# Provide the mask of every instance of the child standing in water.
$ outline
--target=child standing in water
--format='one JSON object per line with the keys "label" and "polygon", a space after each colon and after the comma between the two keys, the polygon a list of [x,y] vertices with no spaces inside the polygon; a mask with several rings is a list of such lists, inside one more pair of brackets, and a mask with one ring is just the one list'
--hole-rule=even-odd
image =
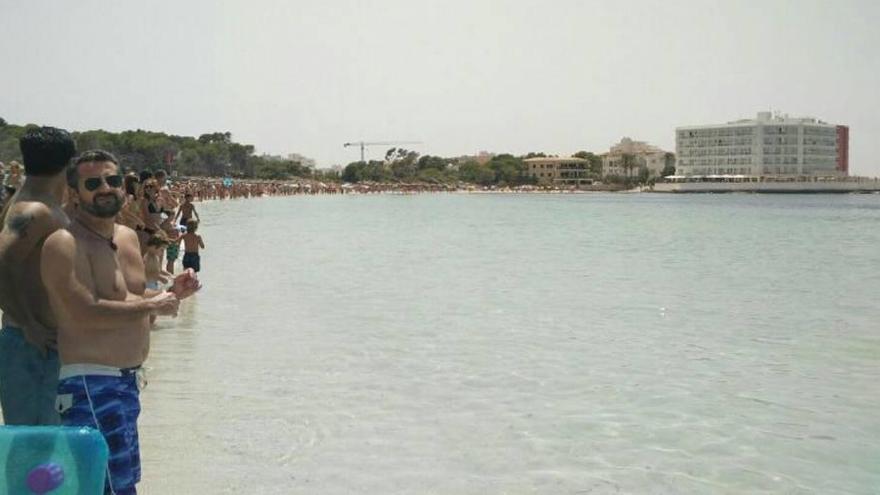
{"label": "child standing in water", "polygon": [[196,272],[200,272],[200,257],[199,250],[206,248],[201,236],[197,234],[198,220],[190,219],[187,223],[187,231],[182,238],[184,245],[185,253],[182,261],[184,269],[191,268]]}
{"label": "child standing in water", "polygon": [[169,240],[166,234],[160,230],[150,236],[147,241],[146,250],[143,258],[144,262],[146,279],[146,289],[158,290],[162,284],[167,283],[171,276],[171,274],[163,270],[162,271],[161,260],[163,252],[169,244]]}
{"label": "child standing in water", "polygon": [[173,275],[174,273],[174,265],[179,256],[179,248],[181,240],[181,233],[186,231],[185,227],[178,228],[172,225],[170,229],[165,231],[167,235],[168,233],[169,243],[166,250],[166,257],[167,261],[166,266],[166,271]]}
{"label": "child standing in water", "polygon": [[193,196],[191,192],[187,192],[184,197],[184,203],[181,204],[174,218],[175,222],[179,216],[180,221],[180,225],[186,227],[190,219],[194,218],[199,221],[200,219],[193,203],[192,204]]}

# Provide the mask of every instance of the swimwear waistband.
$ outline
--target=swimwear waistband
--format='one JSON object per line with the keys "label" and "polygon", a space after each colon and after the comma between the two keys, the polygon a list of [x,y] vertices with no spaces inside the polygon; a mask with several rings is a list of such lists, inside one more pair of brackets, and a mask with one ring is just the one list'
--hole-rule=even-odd
{"label": "swimwear waistband", "polygon": [[108,376],[121,377],[125,375],[134,374],[142,367],[140,366],[128,368],[119,368],[111,366],[86,363],[74,363],[72,364],[65,364],[60,367],[59,380],[63,380],[70,377],[77,376]]}

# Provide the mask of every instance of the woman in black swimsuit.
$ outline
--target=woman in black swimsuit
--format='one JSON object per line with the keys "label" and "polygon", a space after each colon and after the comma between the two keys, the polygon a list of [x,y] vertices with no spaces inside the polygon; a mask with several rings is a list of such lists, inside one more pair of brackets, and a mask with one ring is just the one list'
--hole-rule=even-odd
{"label": "woman in black swimsuit", "polygon": [[[143,231],[147,237],[154,234],[159,231],[162,220],[161,210],[158,205],[158,187],[155,179],[148,179],[143,184],[143,197],[140,204],[140,210],[143,221]],[[145,244],[141,245],[143,251],[145,248]]]}

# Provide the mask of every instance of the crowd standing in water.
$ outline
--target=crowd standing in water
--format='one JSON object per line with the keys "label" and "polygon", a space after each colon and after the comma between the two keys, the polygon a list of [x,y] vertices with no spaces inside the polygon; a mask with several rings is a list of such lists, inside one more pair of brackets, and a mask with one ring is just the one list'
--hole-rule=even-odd
{"label": "crowd standing in water", "polygon": [[[151,322],[157,316],[176,316],[180,302],[201,288],[193,268],[174,276],[161,270],[161,260],[171,241],[165,230],[174,230],[176,196],[162,178],[137,177],[137,184],[122,175],[118,160],[112,154],[98,150],[85,151],[76,157],[76,145],[67,131],[44,126],[28,130],[19,141],[25,170],[14,182],[6,181],[13,194],[4,199],[0,229],[0,308],[4,313],[0,334],[0,397],[5,425],[51,425],[86,426],[100,430],[110,448],[105,493],[132,494],[141,476],[137,424],[140,409],[139,394],[143,381],[142,363],[148,357]],[[20,445],[14,448],[29,449],[36,446]]]}
{"label": "crowd standing in water", "polygon": [[[144,382],[142,365],[148,355],[150,329],[157,316],[176,316],[180,302],[201,288],[196,274],[201,268],[200,255],[206,244],[199,231],[198,201],[294,194],[311,189],[296,183],[264,181],[241,182],[228,179],[182,179],[170,181],[165,170],[122,173],[122,164],[107,151],[91,150],[77,155],[74,141],[67,131],[44,126],[28,130],[19,141],[24,163],[0,164],[0,306],[4,315],[0,332],[0,401],[5,425],[49,425],[88,426],[100,431],[110,447],[105,492],[115,494],[136,493],[140,464],[137,422],[140,411],[139,392]],[[182,272],[173,275],[183,244]]]}

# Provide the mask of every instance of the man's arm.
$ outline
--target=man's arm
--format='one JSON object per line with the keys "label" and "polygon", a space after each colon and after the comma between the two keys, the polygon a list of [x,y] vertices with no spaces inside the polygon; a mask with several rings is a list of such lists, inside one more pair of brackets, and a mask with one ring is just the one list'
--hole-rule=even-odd
{"label": "man's arm", "polygon": [[194,205],[193,203],[192,208],[192,212],[196,219],[197,220],[200,222],[200,218]]}
{"label": "man's arm", "polygon": [[144,296],[143,294],[144,299],[149,299],[157,296],[163,294],[161,293],[166,291],[163,289],[152,289],[146,288],[144,291]]}
{"label": "man's arm", "polygon": [[107,330],[118,330],[138,321],[151,314],[163,315],[176,313],[179,302],[174,294],[166,292],[147,299],[137,296],[132,296],[122,301],[103,299],[90,291],[78,278],[76,272],[76,242],[71,233],[65,230],[59,230],[51,235],[46,241],[43,247],[41,263],[41,277],[51,300],[69,318],[87,325],[91,328]]}

